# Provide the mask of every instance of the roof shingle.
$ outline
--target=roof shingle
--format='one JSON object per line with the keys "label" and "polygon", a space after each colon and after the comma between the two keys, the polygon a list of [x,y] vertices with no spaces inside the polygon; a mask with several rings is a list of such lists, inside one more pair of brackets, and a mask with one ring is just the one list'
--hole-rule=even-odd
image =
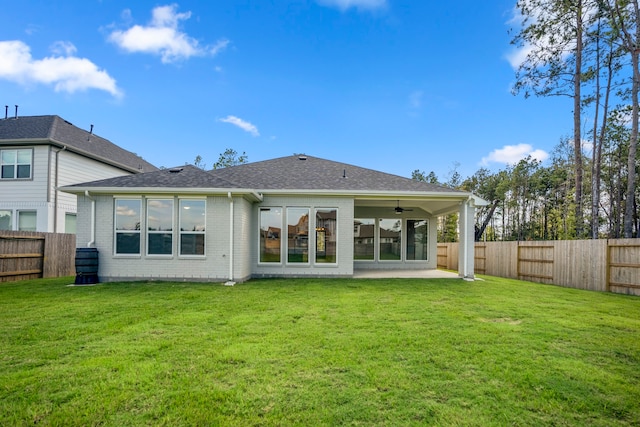
{"label": "roof shingle", "polygon": [[459,191],[442,185],[423,182],[366,168],[305,155],[295,155],[213,170],[211,174],[229,181],[244,188],[253,188],[259,191],[264,190],[325,190],[382,191],[454,192]]}
{"label": "roof shingle", "polygon": [[90,157],[133,172],[145,172],[158,170],[159,169],[139,156],[116,145],[106,139],[75,126],[69,122],[56,115],[47,115],[43,116],[25,116],[13,117],[0,120],[0,144],[32,143],[46,141],[61,146],[66,146],[71,151],[75,151]]}

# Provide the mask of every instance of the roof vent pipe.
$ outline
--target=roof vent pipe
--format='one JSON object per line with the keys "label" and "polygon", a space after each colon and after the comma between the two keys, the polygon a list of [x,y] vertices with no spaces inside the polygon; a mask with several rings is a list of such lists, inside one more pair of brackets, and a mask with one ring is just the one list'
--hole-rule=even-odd
{"label": "roof vent pipe", "polygon": [[6,105],[5,106],[5,119],[9,118],[8,117],[8,107],[10,106]]}
{"label": "roof vent pipe", "polygon": [[346,178],[346,169],[343,169],[343,176],[341,177]]}
{"label": "roof vent pipe", "polygon": [[93,129],[94,125],[92,124],[91,123],[90,128],[89,135],[87,137],[87,141],[90,141],[90,137],[93,133]]}
{"label": "roof vent pipe", "polygon": [[19,118],[18,117],[18,105],[15,105],[15,119]]}

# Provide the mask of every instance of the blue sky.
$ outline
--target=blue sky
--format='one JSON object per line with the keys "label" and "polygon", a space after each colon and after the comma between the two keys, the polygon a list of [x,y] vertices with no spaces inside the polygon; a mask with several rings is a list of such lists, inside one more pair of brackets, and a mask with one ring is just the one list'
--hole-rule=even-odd
{"label": "blue sky", "polygon": [[0,0],[0,105],[9,105],[10,117],[18,104],[18,115],[57,115],[86,130],[93,124],[95,133],[165,168],[192,162],[198,154],[209,167],[227,147],[248,154],[249,162],[302,153],[409,177],[413,170],[434,171],[443,182],[455,167],[465,178],[482,166],[497,170],[529,153],[543,160],[563,136],[571,134],[572,108],[570,98],[537,99],[511,95],[509,90],[514,80],[513,58],[517,53],[508,42],[515,0],[438,2],[399,0],[294,0],[194,1],[166,2],[103,0],[62,1]]}

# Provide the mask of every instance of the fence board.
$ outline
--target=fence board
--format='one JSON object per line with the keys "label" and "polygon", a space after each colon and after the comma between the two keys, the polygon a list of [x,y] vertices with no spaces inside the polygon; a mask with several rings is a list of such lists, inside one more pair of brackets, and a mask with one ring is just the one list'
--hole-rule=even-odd
{"label": "fence board", "polygon": [[0,231],[0,282],[23,280],[45,277],[56,277],[67,276],[75,274],[75,235],[66,234],[28,232]]}
{"label": "fence board", "polygon": [[613,292],[640,295],[640,239],[618,239],[609,241],[607,257],[607,289]]}
{"label": "fence board", "polygon": [[[640,239],[614,239],[607,240],[541,241],[529,242],[477,242],[475,248],[476,273],[508,278],[520,279],[581,289],[640,295]],[[452,264],[457,262],[458,243],[439,243],[438,248],[438,266],[445,265],[453,270]],[[446,257],[450,257],[456,253],[454,261]]]}

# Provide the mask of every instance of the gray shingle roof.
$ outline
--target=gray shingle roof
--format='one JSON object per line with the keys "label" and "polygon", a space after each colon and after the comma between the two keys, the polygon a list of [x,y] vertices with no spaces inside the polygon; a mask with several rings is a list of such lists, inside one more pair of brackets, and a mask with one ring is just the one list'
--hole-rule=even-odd
{"label": "gray shingle roof", "polygon": [[265,192],[283,190],[367,192],[418,192],[441,193],[467,193],[436,184],[432,184],[360,167],[309,156],[305,156],[303,161],[299,155],[291,156],[219,169],[207,172],[191,165],[145,173],[107,179],[74,185],[66,188],[143,188],[234,189],[253,190],[259,192]]}
{"label": "gray shingle roof", "polygon": [[0,119],[0,145],[31,143],[51,143],[61,146],[66,146],[70,150],[133,172],[145,172],[158,170],[159,169],[137,155],[120,147],[105,139],[75,126],[56,115],[47,115],[45,116],[23,116]]}
{"label": "gray shingle roof", "polygon": [[209,173],[189,164],[184,166],[154,171],[145,173],[116,177],[68,186],[69,190],[75,187],[130,188],[185,188],[194,189],[201,188],[205,189],[210,188],[234,188],[235,186],[224,179],[213,176]]}
{"label": "gray shingle roof", "polygon": [[212,175],[232,182],[242,188],[252,188],[258,191],[267,190],[334,190],[357,191],[389,191],[446,192],[457,192],[457,190],[437,184],[426,183],[403,177],[347,164],[310,156],[295,155],[224,168],[211,171]]}

